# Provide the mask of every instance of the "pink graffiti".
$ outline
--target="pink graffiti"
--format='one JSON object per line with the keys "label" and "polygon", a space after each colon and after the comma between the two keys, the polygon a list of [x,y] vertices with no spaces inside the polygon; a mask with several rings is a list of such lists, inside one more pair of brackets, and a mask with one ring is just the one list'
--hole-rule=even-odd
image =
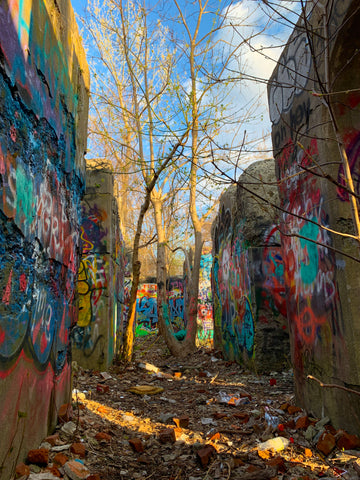
{"label": "pink graffiti", "polygon": [[19,280],[20,291],[22,292],[26,291],[27,285],[27,281],[26,276],[24,273],[20,275]]}
{"label": "pink graffiti", "polygon": [[2,301],[5,305],[9,305],[10,304],[11,288],[11,284],[12,280],[13,270],[11,269],[6,287],[5,287],[2,299]]}

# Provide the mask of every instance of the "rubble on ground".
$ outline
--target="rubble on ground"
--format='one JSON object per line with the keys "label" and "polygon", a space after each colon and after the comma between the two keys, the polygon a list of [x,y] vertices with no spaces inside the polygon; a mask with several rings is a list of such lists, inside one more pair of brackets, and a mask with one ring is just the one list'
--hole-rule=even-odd
{"label": "rubble on ground", "polygon": [[329,418],[317,419],[294,404],[292,371],[257,377],[234,363],[224,361],[219,353],[203,348],[181,361],[169,355],[161,338],[152,336],[137,341],[135,362],[128,366],[112,367],[109,372],[85,371],[78,367],[74,378],[73,403],[62,406],[59,411],[59,423],[55,433],[45,439],[39,448],[30,451],[25,462],[17,465],[15,478],[34,480],[113,480],[117,479],[196,480],[228,480],[232,479],[253,480],[306,480],[338,478],[349,479],[360,478],[360,438],[341,430],[337,431],[332,427]]}

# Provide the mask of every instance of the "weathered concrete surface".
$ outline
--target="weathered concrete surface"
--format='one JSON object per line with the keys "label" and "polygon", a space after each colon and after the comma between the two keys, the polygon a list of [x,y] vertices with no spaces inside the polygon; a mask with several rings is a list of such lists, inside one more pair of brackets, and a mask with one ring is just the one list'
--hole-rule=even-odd
{"label": "weathered concrete surface", "polygon": [[111,164],[97,166],[93,165],[86,172],[86,193],[82,203],[82,222],[81,229],[82,251],[78,280],[79,312],[77,324],[72,331],[73,344],[72,342],[73,359],[85,368],[100,369],[106,369],[112,361],[116,352],[117,337],[121,337],[121,321],[124,298],[125,250],[119,223],[119,217],[116,198],[114,194],[114,176]]}
{"label": "weathered concrete surface", "polygon": [[69,329],[76,316],[75,287],[79,256],[80,202],[84,187],[84,152],[86,145],[89,75],[74,16],[70,3],[66,1],[25,0],[19,3],[3,0],[0,6],[0,286],[0,417],[1,431],[0,454],[0,478],[7,479],[16,464],[30,447],[37,445],[55,423],[59,406],[68,400],[70,391]]}
{"label": "weathered concrete surface", "polygon": [[289,349],[283,279],[283,265],[277,225],[277,211],[270,206],[269,202],[276,204],[278,199],[273,160],[266,160],[252,165],[241,175],[238,188],[232,187],[221,197],[219,213],[213,224],[212,230],[214,263],[213,270],[214,328],[214,347],[222,350],[227,358],[245,364],[256,371],[263,372],[282,369],[288,360]]}
{"label": "weathered concrete surface", "polygon": [[[344,173],[339,154],[339,144],[343,143],[348,156],[356,192],[360,194],[360,134],[360,94],[358,90],[358,74],[360,67],[358,27],[360,23],[360,11],[358,1],[345,0],[334,4],[329,21],[329,55],[321,37],[327,38],[323,23],[323,12],[311,9],[312,3],[308,3],[308,23],[307,28],[300,22],[290,39],[271,78],[268,90],[274,151],[282,207],[289,212],[282,215],[282,231],[298,236],[282,236],[285,270],[286,292],[293,364],[295,373],[297,401],[316,416],[329,415],[335,427],[341,427],[358,434],[360,430],[360,397],[340,390],[322,388],[306,376],[312,375],[324,382],[360,390],[360,326],[359,322],[360,302],[360,290],[359,263],[333,250],[332,247],[359,258],[359,249],[353,240],[332,233],[319,227],[319,224],[344,233],[354,234],[348,194],[344,188]],[[330,117],[330,109],[324,105],[322,96],[311,94],[320,93],[323,86],[330,92],[331,109],[334,121]],[[315,176],[313,172],[328,175],[331,181]]]}

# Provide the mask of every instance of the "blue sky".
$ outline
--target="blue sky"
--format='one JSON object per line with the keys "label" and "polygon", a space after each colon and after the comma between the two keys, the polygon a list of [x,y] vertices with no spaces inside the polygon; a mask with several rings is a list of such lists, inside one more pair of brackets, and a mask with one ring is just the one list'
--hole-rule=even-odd
{"label": "blue sky", "polygon": [[[240,0],[231,4],[231,20],[234,24],[242,21],[242,27],[237,29],[236,34],[231,27],[221,34],[222,38],[234,44],[242,42],[243,38],[253,37],[250,44],[244,46],[241,50],[241,64],[245,75],[259,78],[266,81],[271,75],[282,48],[273,48],[275,44],[280,45],[289,37],[290,29],[278,22],[269,22],[269,17],[264,10],[264,3],[259,0]],[[244,125],[238,127],[239,131],[235,137],[233,131],[229,131],[229,139],[225,138],[228,144],[240,144],[246,131],[249,154],[244,156],[246,164],[253,156],[253,160],[271,156],[271,145],[269,135],[271,126],[268,111],[266,84],[264,81],[243,80],[240,86],[230,91],[228,96],[229,108],[234,111],[248,108],[249,101],[253,102],[253,121],[248,122]],[[79,16],[83,15],[87,5],[92,0],[71,0],[74,10]],[[285,7],[291,10],[293,2],[280,0]],[[204,28],[211,27],[211,18],[210,14]],[[168,0],[166,14],[169,14],[171,0]],[[256,140],[262,136],[267,137],[266,142]],[[250,151],[260,149],[259,155],[255,155]],[[185,12],[188,21],[190,12]],[[186,3],[179,0],[180,5]],[[258,50],[262,50],[262,54],[258,53]],[[234,70],[238,67],[234,65]]]}

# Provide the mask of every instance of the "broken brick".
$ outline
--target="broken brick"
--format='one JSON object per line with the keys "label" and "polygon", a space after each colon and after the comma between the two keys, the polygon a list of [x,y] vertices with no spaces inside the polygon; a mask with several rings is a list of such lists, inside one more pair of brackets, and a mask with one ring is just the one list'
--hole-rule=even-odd
{"label": "broken brick", "polygon": [[138,438],[133,438],[129,440],[129,443],[132,448],[135,452],[140,453],[144,452],[144,447],[142,441]]}
{"label": "broken brick", "polygon": [[16,466],[15,474],[17,478],[30,475],[30,470],[29,466],[28,466],[23,463],[21,463]]}
{"label": "broken brick", "polygon": [[293,414],[301,412],[303,410],[300,407],[289,405],[287,410],[289,414],[293,415]]}
{"label": "broken brick", "polygon": [[233,464],[235,468],[240,467],[245,465],[244,461],[241,458],[235,457],[233,459]]}
{"label": "broken brick", "polygon": [[246,469],[248,473],[253,473],[258,471],[262,469],[260,467],[256,465],[251,464],[246,468],[248,469]]}
{"label": "broken brick", "polygon": [[237,419],[239,419],[242,424],[247,423],[249,420],[249,415],[245,413],[237,413],[232,415],[234,416],[233,417]]}
{"label": "broken brick", "polygon": [[103,441],[105,441],[110,442],[112,438],[110,435],[104,432],[99,432],[95,435],[95,439],[100,442]]}
{"label": "broken brick", "polygon": [[214,419],[220,419],[228,417],[226,413],[218,412],[214,412],[212,415]]}
{"label": "broken brick", "polygon": [[101,480],[101,478],[99,474],[93,474],[89,475],[86,479],[87,480]]}
{"label": "broken brick", "polygon": [[176,437],[174,429],[170,428],[166,428],[159,431],[159,440],[162,444],[169,443],[173,443],[176,441]]}
{"label": "broken brick", "polygon": [[108,393],[110,389],[109,390],[109,385],[99,384],[97,384],[96,389],[97,392],[102,394],[107,393]]}
{"label": "broken brick", "polygon": [[317,444],[317,449],[326,456],[328,456],[334,448],[336,444],[336,442],[335,438],[332,434],[325,432],[320,436],[320,438]]}
{"label": "broken brick", "polygon": [[69,459],[66,455],[62,453],[57,453],[59,454],[56,454],[53,460],[53,462],[61,466],[63,466]]}
{"label": "broken brick", "polygon": [[49,443],[51,446],[55,446],[59,440],[59,433],[52,435],[45,438],[45,442]]}
{"label": "broken brick", "polygon": [[340,450],[344,449],[345,450],[351,450],[356,449],[360,447],[360,438],[356,435],[352,435],[342,430],[339,430],[336,436],[336,442],[337,446]]}
{"label": "broken brick", "polygon": [[299,430],[300,429],[307,429],[310,424],[310,421],[307,415],[300,417],[296,422],[295,428]]}
{"label": "broken brick", "polygon": [[85,458],[86,450],[85,445],[81,443],[73,443],[70,448],[71,453],[75,454],[73,455],[77,455],[81,458]]}
{"label": "broken brick", "polygon": [[280,455],[269,460],[268,461],[267,463],[268,465],[277,467],[278,472],[283,473],[284,473],[288,470],[287,469],[285,465],[284,460]]}
{"label": "broken brick", "polygon": [[72,479],[81,480],[86,479],[90,474],[90,472],[87,467],[78,461],[74,460],[72,460],[67,462],[64,466],[65,473]]}
{"label": "broken brick", "polygon": [[197,457],[203,467],[207,466],[211,458],[216,452],[215,448],[211,445],[206,445],[197,452]]}
{"label": "broken brick", "polygon": [[61,422],[65,423],[69,422],[72,418],[73,416],[72,407],[70,403],[66,403],[66,404],[61,405],[58,411],[58,418]]}
{"label": "broken brick", "polygon": [[295,422],[293,419],[289,421],[284,423],[284,425],[283,423],[284,429],[295,429]]}
{"label": "broken brick", "polygon": [[49,450],[44,448],[39,448],[41,449],[34,449],[29,451],[28,454],[27,459],[29,463],[35,464],[40,466],[44,466],[48,464],[49,456]]}
{"label": "broken brick", "polygon": [[198,375],[200,378],[204,378],[208,376],[207,375],[206,372],[200,371],[198,374]]}
{"label": "broken brick", "polygon": [[48,467],[47,466],[46,471],[48,471],[53,474],[53,475],[57,477],[62,478],[62,475],[59,470],[57,466],[53,465],[54,466]]}
{"label": "broken brick", "polygon": [[185,415],[181,415],[183,416],[175,417],[173,419],[174,422],[178,428],[187,428],[189,424],[189,416]]}

